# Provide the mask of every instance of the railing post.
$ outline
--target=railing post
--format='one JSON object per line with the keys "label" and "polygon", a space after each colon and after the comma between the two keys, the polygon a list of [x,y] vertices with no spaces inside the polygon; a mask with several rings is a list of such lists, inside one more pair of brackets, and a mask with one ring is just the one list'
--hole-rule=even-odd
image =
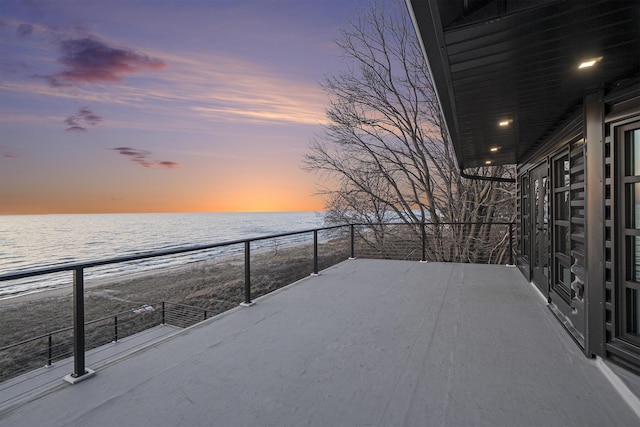
{"label": "railing post", "polygon": [[318,231],[314,229],[313,233],[314,241],[314,260],[313,275],[318,275]]}
{"label": "railing post", "polygon": [[350,250],[351,254],[350,257],[351,259],[355,259],[355,229],[354,224],[350,224],[350,240],[351,238],[350,246]]}
{"label": "railing post", "polygon": [[509,223],[509,265],[514,265],[513,254],[513,232],[512,223]]}
{"label": "railing post", "polygon": [[250,265],[250,241],[245,241],[245,279],[244,288],[245,300],[239,305],[246,306],[250,306],[254,304],[251,300],[251,291],[250,286],[251,288]]}
{"label": "railing post", "polygon": [[85,341],[84,318],[84,276],[82,267],[74,270],[74,355],[74,377],[80,377],[86,373],[85,358]]}
{"label": "railing post", "polygon": [[50,333],[48,336],[48,361],[46,366],[48,367],[52,366],[52,336]]}
{"label": "railing post", "polygon": [[204,313],[203,320],[207,320],[207,310],[203,310],[203,315]]}
{"label": "railing post", "polygon": [[118,340],[118,317],[116,314],[114,317],[114,342],[117,342]]}
{"label": "railing post", "polygon": [[74,268],[73,300],[74,304],[74,316],[73,320],[74,326],[74,372],[66,376],[65,380],[73,384],[92,376],[95,372],[85,367],[85,345],[84,312],[84,272],[82,267]]}
{"label": "railing post", "polygon": [[421,223],[421,235],[422,251],[421,262],[426,262],[426,228],[425,223],[423,220]]}
{"label": "railing post", "polygon": [[166,324],[165,319],[165,301],[162,301],[162,325],[164,325]]}

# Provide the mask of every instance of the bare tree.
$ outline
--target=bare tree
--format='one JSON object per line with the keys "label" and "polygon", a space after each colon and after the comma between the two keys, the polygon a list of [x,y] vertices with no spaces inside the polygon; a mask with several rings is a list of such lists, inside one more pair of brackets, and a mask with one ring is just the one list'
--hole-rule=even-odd
{"label": "bare tree", "polygon": [[[513,185],[497,182],[462,179],[440,112],[433,84],[403,1],[372,2],[369,9],[360,11],[356,19],[345,27],[337,44],[349,66],[345,72],[326,78],[322,86],[331,99],[327,111],[329,122],[322,134],[313,140],[305,159],[305,169],[332,177],[330,182],[337,182],[337,188],[325,188],[320,191],[327,196],[328,222],[368,223],[374,231],[366,236],[378,243],[384,239],[384,229],[375,225],[391,218],[411,225],[414,234],[422,233],[417,224],[429,223],[433,258],[442,260],[461,259],[472,261],[492,248],[479,248],[478,243],[486,241],[494,232],[493,221],[510,221],[514,218]],[[498,178],[513,175],[513,169],[498,167],[479,168],[471,173]],[[441,223],[465,223],[460,225]]]}

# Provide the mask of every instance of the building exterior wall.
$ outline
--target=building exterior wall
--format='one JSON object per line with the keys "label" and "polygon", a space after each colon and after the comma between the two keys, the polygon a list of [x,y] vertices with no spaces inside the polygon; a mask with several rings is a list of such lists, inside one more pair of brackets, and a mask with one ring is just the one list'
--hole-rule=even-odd
{"label": "building exterior wall", "polygon": [[[617,91],[605,98],[606,111],[604,127],[605,137],[605,187],[604,191],[605,201],[605,245],[604,296],[603,304],[605,311],[605,356],[640,373],[640,334],[630,334],[625,329],[634,316],[626,305],[630,302],[625,297],[626,285],[630,280],[630,268],[637,271],[639,262],[635,257],[629,259],[631,247],[624,242],[634,231],[628,221],[630,207],[636,213],[636,206],[629,206],[627,187],[629,181],[637,181],[638,177],[627,177],[634,174],[626,171],[626,166],[634,156],[626,148],[625,133],[632,129],[640,129],[640,85],[634,84],[626,90]],[[637,326],[638,307],[635,307],[635,321]],[[632,281],[637,283],[638,278]]]}
{"label": "building exterior wall", "polygon": [[[636,310],[622,294],[625,283],[629,283],[628,277],[629,265],[622,272],[623,260],[628,260],[630,246],[624,244],[635,231],[625,226],[624,199],[627,195],[621,183],[635,178],[625,177],[621,165],[626,164],[628,153],[622,149],[622,129],[640,125],[640,91],[637,84],[606,94],[599,90],[585,96],[582,113],[571,118],[527,159],[518,166],[517,191],[518,230],[517,265],[526,277],[534,282],[549,301],[549,306],[587,356],[601,355],[640,372],[640,336],[630,335],[626,327],[631,310]],[[548,232],[548,241],[537,240],[548,249],[545,255],[535,249],[540,220],[536,223],[535,215],[543,219]],[[536,205],[540,207],[542,195],[535,193],[543,181],[535,182],[541,171],[546,171],[545,207],[536,212]],[[537,255],[547,256],[548,276],[534,275]]]}

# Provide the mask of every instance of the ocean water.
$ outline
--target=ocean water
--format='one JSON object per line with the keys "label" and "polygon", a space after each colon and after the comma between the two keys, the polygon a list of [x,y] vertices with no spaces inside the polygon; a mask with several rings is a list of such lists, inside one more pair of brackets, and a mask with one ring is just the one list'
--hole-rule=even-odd
{"label": "ocean water", "polygon": [[[323,227],[323,217],[321,213],[307,212],[287,213],[178,213],[156,214],[92,214],[36,215],[0,215],[0,274],[4,274],[65,263],[91,261],[145,252],[221,242]],[[215,249],[204,252],[195,252],[180,256],[156,258],[93,268],[86,271],[86,279],[109,277],[143,271],[159,267],[173,266],[201,260],[224,250]],[[22,294],[69,285],[69,272],[0,283],[0,300]],[[309,238],[309,236],[293,236],[279,239],[279,244],[289,244]],[[239,244],[224,253],[243,250]],[[261,243],[256,241],[251,248],[259,248]]]}

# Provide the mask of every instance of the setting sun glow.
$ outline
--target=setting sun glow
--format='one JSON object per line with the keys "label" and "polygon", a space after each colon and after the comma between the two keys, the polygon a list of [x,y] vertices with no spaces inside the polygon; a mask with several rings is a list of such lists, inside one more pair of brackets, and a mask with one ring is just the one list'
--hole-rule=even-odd
{"label": "setting sun glow", "polygon": [[160,7],[154,2],[133,2],[126,11],[109,1],[84,2],[18,2],[3,4],[1,32],[3,39],[3,72],[0,88],[0,214],[228,211],[302,211],[323,209],[323,200],[317,194],[318,177],[300,169],[309,142],[322,131],[328,99],[318,83],[327,75],[338,71],[343,66],[333,41],[355,4],[340,1],[328,7],[310,2],[166,2]]}

